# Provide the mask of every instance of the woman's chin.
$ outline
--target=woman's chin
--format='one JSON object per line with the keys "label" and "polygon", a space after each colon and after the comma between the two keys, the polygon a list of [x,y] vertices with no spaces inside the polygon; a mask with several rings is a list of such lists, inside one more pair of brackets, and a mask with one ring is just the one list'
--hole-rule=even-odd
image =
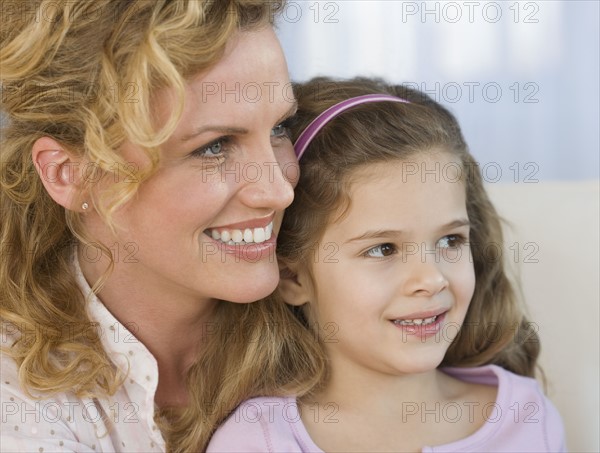
{"label": "woman's chin", "polygon": [[221,298],[230,302],[243,304],[255,302],[268,296],[275,290],[279,282],[279,273],[277,272],[270,275],[264,275],[253,277],[252,276],[251,281],[243,282],[233,285],[229,289],[228,294]]}

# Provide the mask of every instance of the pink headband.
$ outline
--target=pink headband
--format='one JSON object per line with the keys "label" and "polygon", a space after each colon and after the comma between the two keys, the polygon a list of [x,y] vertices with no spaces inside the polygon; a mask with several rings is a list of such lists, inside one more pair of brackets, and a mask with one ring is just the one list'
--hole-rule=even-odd
{"label": "pink headband", "polygon": [[294,145],[296,156],[300,159],[315,136],[328,122],[343,112],[355,106],[366,103],[386,101],[406,103],[410,101],[390,95],[382,94],[372,94],[370,95],[364,95],[348,99],[332,106],[323,112],[312,121],[299,136]]}

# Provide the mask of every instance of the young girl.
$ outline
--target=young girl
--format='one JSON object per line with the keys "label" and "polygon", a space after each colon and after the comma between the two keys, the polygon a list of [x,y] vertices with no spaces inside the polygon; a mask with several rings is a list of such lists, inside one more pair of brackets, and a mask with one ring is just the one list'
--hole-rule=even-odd
{"label": "young girl", "polygon": [[445,109],[421,93],[364,79],[340,83],[321,78],[298,87],[299,108],[295,147],[301,163],[301,176],[294,202],[286,212],[278,244],[278,254],[284,266],[279,292],[285,302],[294,307],[300,321],[312,332],[327,356],[326,370],[319,382],[304,394],[258,398],[242,403],[213,437],[207,451],[301,452],[496,451],[564,451],[562,420],[533,378],[539,347],[537,335],[519,307],[516,294],[505,273],[501,255],[489,253],[502,247],[501,223],[484,190],[475,160],[469,153],[455,118]]}

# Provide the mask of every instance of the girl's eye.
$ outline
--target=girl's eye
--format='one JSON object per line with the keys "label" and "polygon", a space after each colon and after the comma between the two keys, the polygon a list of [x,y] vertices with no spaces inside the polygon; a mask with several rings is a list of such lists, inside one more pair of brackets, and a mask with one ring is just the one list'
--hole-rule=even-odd
{"label": "girl's eye", "polygon": [[393,244],[389,243],[385,243],[374,247],[368,250],[364,254],[364,256],[379,258],[386,257],[394,254],[397,252],[396,248]]}
{"label": "girl's eye", "polygon": [[271,137],[280,137],[289,138],[290,136],[290,131],[288,125],[288,120],[286,120],[281,123],[273,128],[271,131]]}
{"label": "girl's eye", "polygon": [[466,238],[461,235],[456,234],[452,235],[448,235],[442,238],[438,242],[438,247],[445,249],[450,248],[456,248],[462,245],[466,242]]}

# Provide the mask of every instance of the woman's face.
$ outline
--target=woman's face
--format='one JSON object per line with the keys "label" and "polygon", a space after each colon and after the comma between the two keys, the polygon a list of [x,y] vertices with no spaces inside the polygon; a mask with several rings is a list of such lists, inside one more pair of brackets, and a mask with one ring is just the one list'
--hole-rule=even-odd
{"label": "woman's face", "polygon": [[[267,295],[276,287],[279,275],[275,252],[275,238],[280,226],[283,211],[292,201],[298,174],[297,162],[286,129],[280,124],[295,113],[296,104],[291,90],[287,67],[278,41],[272,29],[266,28],[258,31],[242,32],[231,41],[222,60],[209,70],[190,80],[187,87],[183,115],[174,133],[163,146],[159,171],[142,184],[136,197],[115,215],[117,238],[110,236],[107,228],[95,214],[85,215],[91,233],[102,238],[113,251],[119,247],[114,277],[155,297],[165,297],[174,302],[183,297],[190,301],[220,299],[236,302],[251,302]],[[164,121],[170,110],[172,97],[166,92],[157,95],[155,106],[157,119]],[[140,149],[130,144],[123,147],[125,158],[139,167],[147,164]],[[83,269],[93,263],[82,262]]]}

